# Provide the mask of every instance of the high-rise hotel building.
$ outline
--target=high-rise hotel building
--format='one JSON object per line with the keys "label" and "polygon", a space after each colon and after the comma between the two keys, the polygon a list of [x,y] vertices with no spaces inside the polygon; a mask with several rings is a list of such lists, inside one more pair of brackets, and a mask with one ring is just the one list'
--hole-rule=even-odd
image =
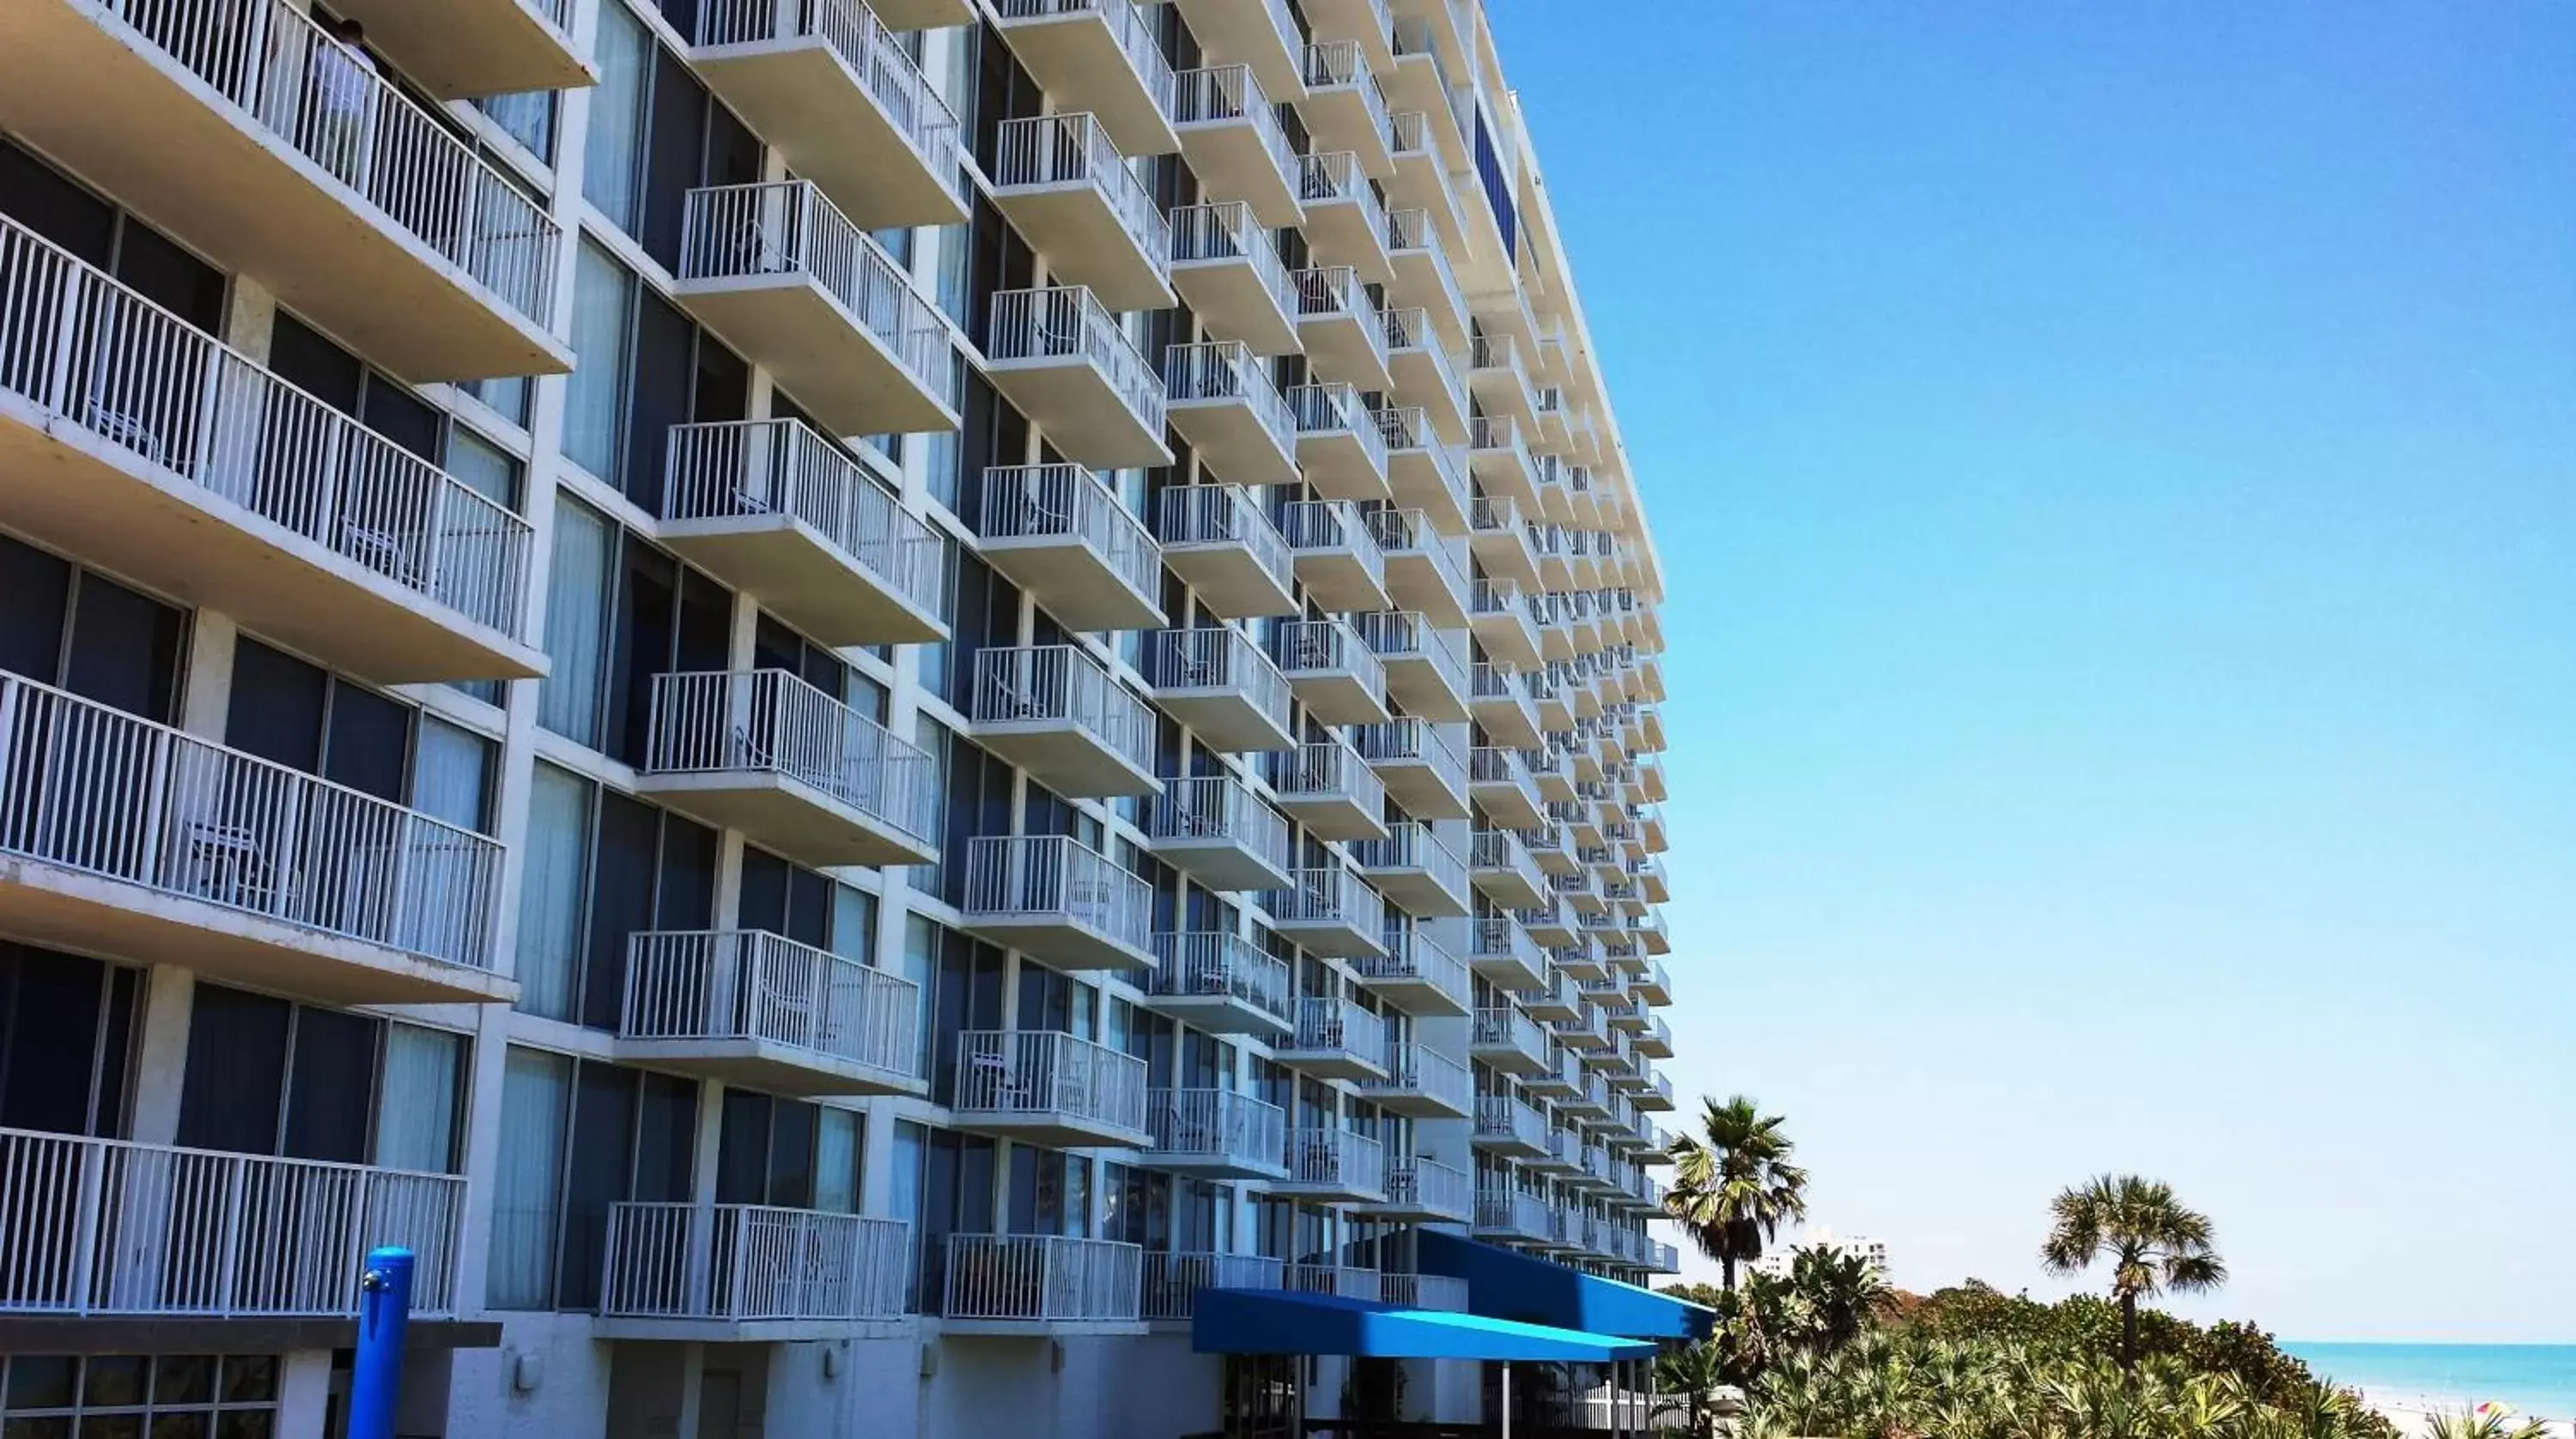
{"label": "high-rise hotel building", "polygon": [[[1208,1288],[1318,1292],[1434,1309],[1464,1304],[1460,1281],[1416,1268],[1417,1237],[1440,1228],[1632,1282],[1674,1268],[1651,1227],[1669,1084],[1658,565],[1544,184],[1480,8],[1467,0],[300,0],[0,0],[0,1436],[229,1439],[338,1433],[363,1253],[391,1242],[419,1255],[400,1434],[425,1436],[1170,1435],[1216,1429],[1229,1361],[1192,1353],[1188,1317]],[[1472,1365],[1412,1368],[1407,1414],[1471,1417],[1482,1401]]]}

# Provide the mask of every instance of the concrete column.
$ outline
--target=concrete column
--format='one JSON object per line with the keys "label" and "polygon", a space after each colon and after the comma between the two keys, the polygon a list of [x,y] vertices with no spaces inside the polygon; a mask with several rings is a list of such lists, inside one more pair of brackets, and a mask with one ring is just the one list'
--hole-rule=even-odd
{"label": "concrete column", "polygon": [[177,726],[187,733],[217,743],[225,740],[234,662],[239,632],[231,618],[215,612],[200,610],[195,613],[185,657]]}
{"label": "concrete column", "polygon": [[178,1133],[195,973],[178,965],[154,965],[147,975],[136,1060],[131,1136],[137,1143],[174,1144]]}
{"label": "concrete column", "polygon": [[329,1350],[299,1350],[284,1354],[280,1365],[278,1404],[275,1433],[281,1439],[326,1439],[333,1357]]}

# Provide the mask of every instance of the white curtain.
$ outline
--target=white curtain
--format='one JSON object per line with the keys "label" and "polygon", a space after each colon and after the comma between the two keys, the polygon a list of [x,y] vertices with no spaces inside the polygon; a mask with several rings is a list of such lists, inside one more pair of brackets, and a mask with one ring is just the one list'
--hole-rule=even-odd
{"label": "white curtain", "polygon": [[534,768],[524,859],[516,973],[521,985],[520,1010],[555,1018],[571,1020],[589,860],[590,785],[570,773],[540,762]]}
{"label": "white curtain", "polygon": [[583,243],[578,249],[570,339],[578,362],[567,384],[563,440],[564,454],[596,477],[614,483],[630,334],[632,279],[613,258],[593,244]]}
{"label": "white curtain", "polygon": [[457,1112],[464,1041],[462,1036],[402,1023],[388,1025],[375,1163],[388,1168],[435,1173],[455,1172],[457,1165]]}
{"label": "white curtain", "polygon": [[643,140],[644,105],[654,56],[654,43],[640,22],[615,0],[602,0],[592,53],[601,75],[591,91],[584,165],[584,193],[592,204],[630,234],[636,233],[637,179]]}
{"label": "white curtain", "polygon": [[553,555],[548,577],[545,645],[552,667],[541,688],[538,720],[545,728],[580,742],[597,744],[602,715],[603,678],[608,661],[608,609],[612,553],[617,531],[606,519],[586,507],[564,499],[555,506]]}
{"label": "white curtain", "polygon": [[413,786],[413,806],[424,814],[477,834],[490,832],[487,808],[494,746],[489,739],[425,714],[420,721],[417,756]]}
{"label": "white curtain", "polygon": [[507,1052],[500,1129],[500,1151],[493,1189],[493,1219],[486,1302],[497,1309],[543,1308],[551,1306],[558,1202],[566,1144],[565,1127],[573,1064],[567,1057],[513,1047]]}
{"label": "white curtain", "polygon": [[850,1214],[858,1212],[859,1135],[862,1117],[852,1111],[826,1107],[819,1110],[814,1207],[823,1212]]}

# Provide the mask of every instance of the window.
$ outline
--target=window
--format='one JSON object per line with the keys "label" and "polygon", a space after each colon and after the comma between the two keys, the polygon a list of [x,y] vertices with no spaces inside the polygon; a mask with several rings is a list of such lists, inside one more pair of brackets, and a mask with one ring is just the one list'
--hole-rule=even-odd
{"label": "window", "polygon": [[737,911],[739,928],[765,930],[863,964],[873,964],[876,899],[864,891],[757,848],[746,846],[743,854]]}
{"label": "window", "polygon": [[[668,268],[677,270],[686,195],[698,187],[753,183],[761,177],[761,148],[754,134],[700,85],[683,60],[663,49],[635,17],[614,3],[601,5],[595,50],[602,77],[593,94],[584,179],[585,197]],[[684,35],[694,31],[693,15],[674,19]]]}
{"label": "window", "polygon": [[163,724],[173,721],[188,613],[154,600],[52,554],[0,535],[0,668],[63,689],[98,703]]}
{"label": "window", "polygon": [[276,1432],[279,1361],[272,1355],[59,1355],[19,1354],[8,1357],[0,1398],[0,1431],[16,1439],[68,1439],[76,1427],[81,1435],[215,1436],[219,1439],[267,1439]]}
{"label": "window", "polygon": [[1016,1234],[1058,1235],[1088,1238],[1091,1232],[1091,1199],[1093,1164],[1090,1159],[1020,1143],[1011,1150],[1008,1232]]}
{"label": "window", "polygon": [[451,1173],[460,1166],[459,1097],[465,1074],[463,1036],[280,999],[201,981],[194,987],[177,1140],[184,1147]]}
{"label": "window", "polygon": [[568,501],[558,506],[554,570],[549,579],[547,646],[553,669],[541,687],[538,719],[546,728],[638,766],[647,760],[655,676],[667,673],[723,670],[728,668],[733,591],[589,510]]}
{"label": "window", "polygon": [[716,1193],[716,1203],[767,1206],[848,1214],[857,1212],[863,1152],[864,1117],[855,1112],[738,1088],[724,1092]]}
{"label": "window", "polygon": [[1003,950],[946,928],[939,928],[940,950],[932,998],[931,1098],[942,1105],[952,1101],[960,1035],[964,1031],[1001,1029],[1004,1024],[1005,959]]}
{"label": "window", "polygon": [[534,767],[519,920],[519,1009],[600,1029],[615,1029],[622,1008],[628,938],[639,931],[712,929],[718,837],[715,831],[541,762]]}
{"label": "window", "polygon": [[116,1136],[123,1133],[129,1069],[142,980],[137,970],[39,948],[0,942],[0,1127],[70,1135]]}
{"label": "window", "polygon": [[497,746],[490,739],[424,715],[413,704],[384,695],[244,635],[236,647],[226,726],[226,742],[245,752],[341,784],[390,803],[416,807],[469,831],[490,833],[492,776],[497,764]]}
{"label": "window", "polygon": [[750,370],[746,363],[637,278],[599,246],[585,241],[577,255],[571,341],[580,362],[567,382],[563,446],[566,456],[648,513],[661,515],[668,429],[679,423],[741,420],[747,416]]}
{"label": "window", "polygon": [[148,225],[6,139],[0,137],[0,213],[20,223],[207,334],[219,334],[223,326],[226,286],[222,272],[192,255]]}
{"label": "window", "polygon": [[540,161],[550,166],[554,163],[556,127],[555,92],[542,90],[476,98],[472,103],[498,127]]}
{"label": "window", "polygon": [[688,1080],[514,1047],[506,1054],[499,1165],[497,1169],[486,1303],[494,1309],[586,1309],[596,1306],[604,1263],[610,1205],[622,1202],[679,1203],[692,1197],[698,1086]]}

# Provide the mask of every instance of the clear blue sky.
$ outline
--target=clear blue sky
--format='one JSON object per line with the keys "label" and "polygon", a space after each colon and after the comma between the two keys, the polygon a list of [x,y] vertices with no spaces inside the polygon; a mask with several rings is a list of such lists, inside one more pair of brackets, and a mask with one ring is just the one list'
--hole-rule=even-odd
{"label": "clear blue sky", "polygon": [[1792,1118],[1820,1221],[1885,1238],[1908,1288],[1976,1276],[2053,1293],[2032,1258],[2055,1189],[2105,1168],[2161,1175],[2212,1216],[2236,1281],[2187,1313],[2249,1317],[2291,1337],[2576,1340],[2576,13],[2550,1],[1487,0],[1553,195],[1668,572],[1679,1087],[1749,1093]]}

